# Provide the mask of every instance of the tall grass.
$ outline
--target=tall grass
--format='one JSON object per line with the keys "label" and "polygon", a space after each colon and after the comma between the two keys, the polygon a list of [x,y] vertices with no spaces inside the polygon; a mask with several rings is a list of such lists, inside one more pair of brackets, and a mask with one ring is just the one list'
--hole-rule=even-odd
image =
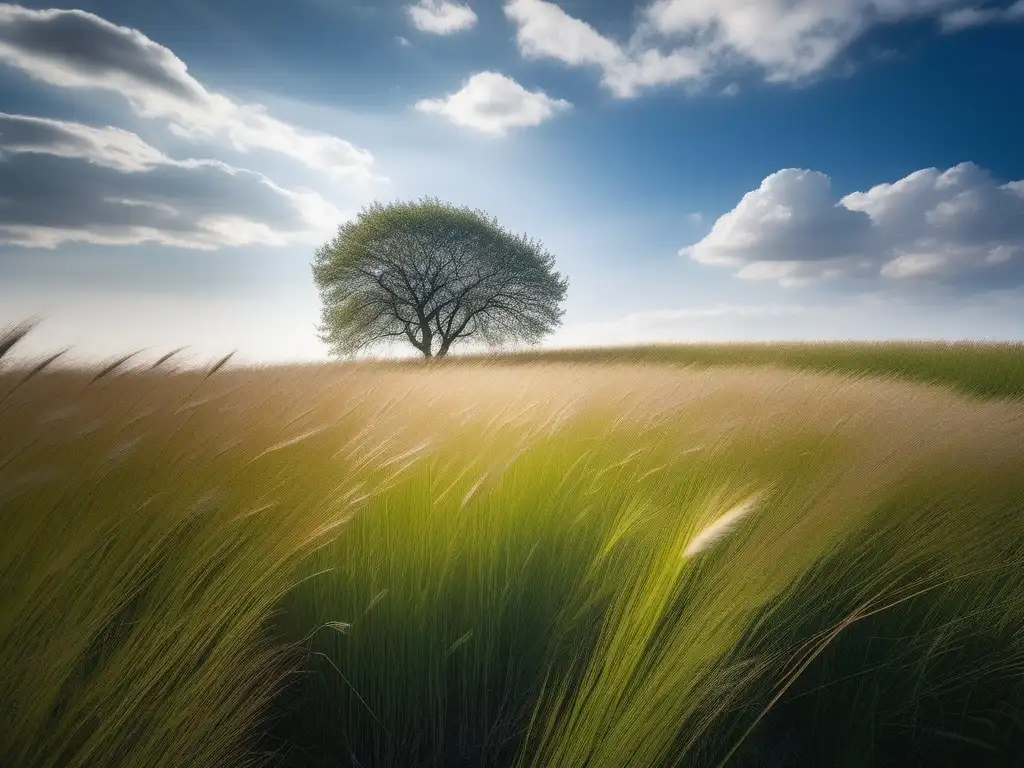
{"label": "tall grass", "polygon": [[[653,344],[618,347],[600,347],[525,351],[500,357],[503,363],[517,362],[527,364],[564,362],[654,365],[680,365],[704,368],[715,366],[770,366],[862,376],[889,377],[946,386],[974,396],[1024,398],[1024,342],[932,341],[892,341],[882,342],[840,341],[836,342],[743,342],[676,344]],[[472,355],[469,359],[484,361],[491,358],[486,355]]]}
{"label": "tall grass", "polygon": [[155,369],[125,359],[91,369],[0,369],[0,723],[0,764],[15,766],[345,766],[967,765],[1014,765],[1024,743],[1024,583],[1024,404],[981,400],[907,382],[747,366],[702,370],[611,361],[423,366],[289,366],[178,371],[170,359]]}

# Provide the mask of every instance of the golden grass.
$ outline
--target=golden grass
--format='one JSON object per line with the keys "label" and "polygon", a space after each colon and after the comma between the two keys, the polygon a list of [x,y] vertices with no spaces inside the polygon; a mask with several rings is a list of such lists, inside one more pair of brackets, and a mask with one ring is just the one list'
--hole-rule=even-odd
{"label": "golden grass", "polygon": [[746,759],[741,745],[755,742],[801,681],[814,676],[839,640],[880,617],[898,617],[906,637],[877,664],[880,684],[896,686],[899,663],[929,675],[920,659],[983,633],[999,647],[964,658],[963,667],[1017,675],[1024,655],[1021,547],[1024,524],[1024,404],[1008,400],[980,401],[907,381],[747,366],[703,370],[623,362],[451,363],[442,366],[304,365],[205,371],[145,370],[128,362],[97,379],[95,370],[0,371],[0,578],[4,585],[0,634],[0,764],[24,766],[214,766],[273,760],[288,765],[316,765],[312,754],[340,765],[660,766]]}

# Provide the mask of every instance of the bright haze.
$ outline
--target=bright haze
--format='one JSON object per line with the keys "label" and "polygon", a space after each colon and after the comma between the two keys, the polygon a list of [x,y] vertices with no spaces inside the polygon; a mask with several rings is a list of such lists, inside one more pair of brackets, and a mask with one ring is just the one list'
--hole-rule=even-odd
{"label": "bright haze", "polygon": [[506,0],[290,0],[96,0],[68,8],[0,3],[0,327],[36,315],[44,320],[21,349],[31,355],[70,345],[77,359],[106,357],[146,346],[157,353],[185,344],[197,355],[237,354],[251,361],[323,359],[327,349],[317,340],[318,300],[309,268],[314,248],[369,202],[432,196],[492,213],[504,227],[541,239],[570,281],[564,326],[546,342],[551,346],[738,339],[1024,339],[1024,1],[940,0]]}

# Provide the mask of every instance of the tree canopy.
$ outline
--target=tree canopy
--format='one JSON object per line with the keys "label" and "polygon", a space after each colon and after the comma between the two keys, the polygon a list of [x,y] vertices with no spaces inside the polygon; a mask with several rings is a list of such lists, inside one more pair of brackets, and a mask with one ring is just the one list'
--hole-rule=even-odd
{"label": "tree canopy", "polygon": [[375,203],[362,210],[356,218],[342,225],[333,239],[316,250],[312,271],[323,303],[320,335],[334,354],[345,355],[397,340],[407,341],[426,357],[444,357],[455,342],[468,338],[491,346],[516,341],[536,343],[560,324],[568,281],[554,269],[554,258],[538,241],[508,232],[481,211],[426,198],[416,202]]}

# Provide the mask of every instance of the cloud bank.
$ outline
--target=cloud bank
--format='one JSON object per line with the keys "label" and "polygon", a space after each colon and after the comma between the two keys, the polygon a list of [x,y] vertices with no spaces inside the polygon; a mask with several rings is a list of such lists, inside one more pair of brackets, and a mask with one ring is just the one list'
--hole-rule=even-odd
{"label": "cloud bank", "polygon": [[62,88],[108,91],[121,94],[139,117],[164,120],[175,135],[192,140],[226,140],[238,151],[261,150],[283,154],[309,167],[327,172],[338,178],[356,181],[371,180],[372,154],[337,136],[303,131],[268,114],[263,105],[240,103],[225,95],[208,90],[188,72],[186,64],[171,51],[136,30],[112,24],[99,16],[79,10],[33,10],[17,5],[0,3],[0,63],[19,69],[34,79]]}
{"label": "cloud bank", "polygon": [[131,132],[111,127],[94,127],[72,122],[0,113],[0,190],[17,190],[17,194],[0,197],[0,244],[50,248],[70,241],[123,246],[148,242],[205,250],[253,243],[279,245],[294,242],[316,242],[340,222],[345,215],[317,193],[286,191],[258,172],[240,169],[215,160],[173,160]]}

